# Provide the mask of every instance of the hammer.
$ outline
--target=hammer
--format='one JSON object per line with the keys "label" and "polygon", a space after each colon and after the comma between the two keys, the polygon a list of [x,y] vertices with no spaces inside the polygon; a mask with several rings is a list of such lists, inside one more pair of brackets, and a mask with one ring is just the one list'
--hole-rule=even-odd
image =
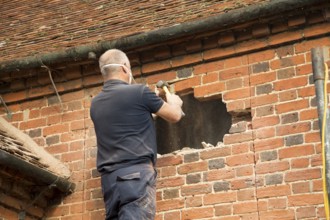
{"label": "hammer", "polygon": [[[167,94],[171,94],[169,90],[168,89],[169,84],[165,81],[160,80],[160,81],[157,82],[156,87],[158,88],[162,88],[165,92]],[[185,115],[185,114],[183,111],[181,113],[183,118]]]}

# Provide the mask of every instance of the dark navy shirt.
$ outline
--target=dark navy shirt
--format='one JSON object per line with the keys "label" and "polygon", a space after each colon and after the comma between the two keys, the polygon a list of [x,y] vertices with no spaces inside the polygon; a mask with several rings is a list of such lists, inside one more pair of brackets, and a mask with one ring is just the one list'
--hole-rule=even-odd
{"label": "dark navy shirt", "polygon": [[160,98],[146,86],[139,84],[130,85],[120,80],[110,80],[105,82],[102,91],[92,100],[90,112],[92,120],[94,124],[97,140],[97,168],[100,173],[111,172],[117,169],[129,166],[133,164],[151,161],[155,164],[157,157],[157,153],[156,134],[154,124],[151,113],[155,113],[160,109],[164,101]]}

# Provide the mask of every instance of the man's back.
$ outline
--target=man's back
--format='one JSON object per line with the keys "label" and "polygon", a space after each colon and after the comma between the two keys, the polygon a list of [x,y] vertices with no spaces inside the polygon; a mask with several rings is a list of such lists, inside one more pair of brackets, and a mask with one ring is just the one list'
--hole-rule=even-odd
{"label": "man's back", "polygon": [[91,112],[91,116],[94,123],[97,139],[98,150],[97,159],[97,165],[99,172],[110,172],[119,168],[149,160],[155,163],[157,153],[156,138],[154,126],[151,114],[157,112],[164,102],[146,87],[139,84],[131,85],[119,80],[108,80],[104,85],[102,92],[92,100]]}

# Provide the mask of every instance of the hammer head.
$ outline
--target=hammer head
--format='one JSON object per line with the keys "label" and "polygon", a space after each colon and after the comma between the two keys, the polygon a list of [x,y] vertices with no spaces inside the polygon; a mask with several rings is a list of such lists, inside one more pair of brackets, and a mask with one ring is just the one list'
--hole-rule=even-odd
{"label": "hammer head", "polygon": [[157,82],[156,87],[158,88],[162,88],[166,86],[167,87],[170,85],[165,81],[161,80]]}

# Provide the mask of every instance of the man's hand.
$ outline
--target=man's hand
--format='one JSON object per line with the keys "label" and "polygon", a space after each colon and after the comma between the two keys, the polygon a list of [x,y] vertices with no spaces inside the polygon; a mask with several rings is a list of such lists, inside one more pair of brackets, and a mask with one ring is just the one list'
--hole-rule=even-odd
{"label": "man's hand", "polygon": [[180,106],[180,108],[182,107],[183,103],[182,99],[177,95],[175,94],[166,94],[166,99],[168,104],[172,105],[176,105]]}

